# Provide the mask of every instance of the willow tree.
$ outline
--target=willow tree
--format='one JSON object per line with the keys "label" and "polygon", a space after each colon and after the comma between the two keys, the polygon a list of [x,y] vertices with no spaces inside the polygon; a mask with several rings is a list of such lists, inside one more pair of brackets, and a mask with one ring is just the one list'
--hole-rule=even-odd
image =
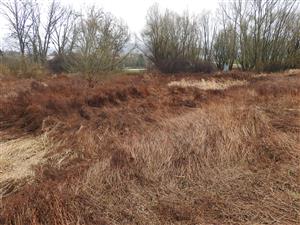
{"label": "willow tree", "polygon": [[226,16],[223,22],[232,26],[233,20],[236,21],[236,44],[238,53],[237,56],[237,61],[244,70],[254,70],[259,71],[284,69],[292,66],[291,62],[295,61],[299,50],[297,43],[299,39],[299,20],[296,19],[299,12],[299,5],[296,0],[291,0],[287,1],[283,0],[255,0],[251,1],[236,0],[224,4],[227,6],[223,8],[223,12]]}
{"label": "willow tree", "polygon": [[81,16],[77,30],[77,39],[75,51],[76,57],[74,64],[75,69],[91,75],[98,73],[98,72],[112,70],[121,62],[121,53],[128,42],[130,38],[128,27],[120,20],[115,17],[111,14],[99,9],[92,7],[85,16]]}
{"label": "willow tree", "polygon": [[148,58],[157,68],[163,72],[175,72],[201,70],[202,62],[212,60],[212,42],[213,36],[209,24],[209,14],[204,14],[200,16],[192,16],[187,12],[180,14],[166,9],[164,12],[160,12],[158,5],[156,4],[149,9],[146,19],[146,25],[142,33],[143,50]]}

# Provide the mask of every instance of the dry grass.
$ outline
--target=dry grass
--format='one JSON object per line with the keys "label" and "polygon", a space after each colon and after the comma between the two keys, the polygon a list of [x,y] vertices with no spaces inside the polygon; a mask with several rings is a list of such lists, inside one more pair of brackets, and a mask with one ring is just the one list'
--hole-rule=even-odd
{"label": "dry grass", "polygon": [[200,80],[187,80],[183,79],[179,81],[173,81],[168,84],[169,87],[173,87],[176,86],[185,88],[189,87],[193,87],[198,88],[202,90],[224,90],[230,87],[237,86],[247,85],[247,81],[243,80],[213,80],[215,79],[207,80],[202,79]]}
{"label": "dry grass", "polygon": [[20,181],[26,179],[27,182],[34,177],[35,173],[32,167],[44,162],[44,155],[47,153],[47,150],[51,149],[51,144],[47,143],[47,139],[45,135],[38,137],[25,137],[7,141],[0,141],[0,196],[7,195],[5,194],[17,191],[19,185],[15,185]]}
{"label": "dry grass", "polygon": [[[204,91],[194,87],[167,87],[171,79],[152,76],[148,76],[115,82],[109,85],[110,90],[104,85],[89,89],[73,80],[60,80],[62,86],[52,93],[55,81],[45,81],[47,87],[32,91],[30,95],[16,105],[9,104],[9,97],[5,99],[4,104],[9,107],[3,112],[17,112],[20,116],[24,110],[27,114],[33,112],[27,108],[34,103],[38,120],[34,120],[37,130],[29,132],[40,135],[47,131],[50,143],[55,144],[42,158],[48,159],[36,169],[36,181],[24,186],[18,193],[14,193],[4,198],[0,214],[0,224],[166,224],[300,224],[300,213],[300,74],[296,73],[292,76],[284,74],[274,74],[261,77],[247,75],[247,83],[229,88]],[[14,117],[6,131],[24,132],[24,121],[22,117]],[[68,99],[79,95],[79,91],[83,95],[77,99],[72,109]],[[54,98],[50,109],[46,109],[44,102],[49,100],[47,96]],[[227,78],[231,84],[243,80],[234,76]],[[23,139],[25,148],[31,144]],[[14,146],[14,141],[10,141],[8,146]],[[32,146],[41,146],[38,141]],[[221,81],[220,75],[214,79]],[[210,84],[211,78],[204,82]]]}
{"label": "dry grass", "polygon": [[289,74],[299,74],[300,73],[300,69],[291,69],[286,72]]}
{"label": "dry grass", "polygon": [[[141,224],[290,224],[299,224],[299,202],[300,198],[299,175],[299,154],[300,146],[296,136],[293,137],[272,127],[271,120],[263,110],[231,102],[221,104],[212,104],[204,109],[166,121],[157,128],[145,135],[121,144],[116,152],[108,159],[97,163],[89,169],[82,191],[88,195],[88,202],[93,203],[97,210],[95,214],[103,215],[107,224],[132,223],[137,221]],[[300,127],[300,122],[294,125]]]}

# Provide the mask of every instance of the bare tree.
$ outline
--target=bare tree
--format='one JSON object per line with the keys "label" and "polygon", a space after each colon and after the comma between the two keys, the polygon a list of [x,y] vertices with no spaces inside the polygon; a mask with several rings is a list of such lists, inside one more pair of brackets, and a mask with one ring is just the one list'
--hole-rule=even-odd
{"label": "bare tree", "polygon": [[63,10],[63,14],[60,20],[58,21],[54,27],[54,32],[52,36],[51,37],[52,42],[56,50],[57,54],[61,56],[63,55],[70,54],[74,49],[76,43],[77,35],[77,24],[79,16],[73,9],[67,9],[67,8]]}
{"label": "bare tree", "polygon": [[81,16],[80,23],[77,29],[78,38],[75,52],[76,58],[74,65],[75,69],[86,73],[92,76],[93,75],[101,71],[112,70],[121,62],[122,58],[120,55],[125,46],[128,42],[130,38],[128,27],[122,22],[109,13],[105,12],[101,9],[96,9],[95,7],[91,7],[86,16]]}
{"label": "bare tree", "polygon": [[233,14],[234,8],[228,6],[228,4],[221,2],[218,10],[217,11],[217,15],[216,19],[218,22],[217,33],[214,39],[214,58],[218,68],[223,69],[225,64],[228,64],[230,71],[233,67],[233,65],[237,58],[238,46],[238,41],[237,43],[238,35],[238,17],[236,13]]}
{"label": "bare tree", "polygon": [[146,20],[146,26],[142,34],[142,38],[144,47],[144,51],[146,55],[155,66],[160,70],[164,72],[198,71],[203,71],[201,69],[210,70],[209,64],[212,60],[212,56],[214,33],[213,25],[211,23],[209,14],[203,14],[200,16],[192,16],[187,12],[185,12],[181,15],[177,13],[167,10],[163,13],[160,12],[157,3],[149,9]]}
{"label": "bare tree", "polygon": [[[236,0],[221,5],[223,17],[223,28],[220,30],[215,47],[215,55],[219,57],[221,52],[225,53],[225,61],[232,61],[235,55],[237,56],[236,59],[244,70],[249,70],[253,69],[257,71],[283,69],[290,66],[290,63],[297,53],[297,45],[295,45],[297,33],[296,29],[297,25],[297,12],[298,6],[297,1],[293,0],[286,1],[282,0],[256,0],[250,1]],[[230,40],[234,40],[234,49],[238,54],[228,54],[228,44]],[[222,45],[221,41],[225,42]],[[227,37],[226,33],[230,35]]]}
{"label": "bare tree", "polygon": [[48,8],[47,15],[47,19],[45,23],[42,23],[41,17],[42,15],[39,4],[32,0],[31,3],[31,7],[33,12],[31,15],[32,24],[31,29],[29,34],[30,42],[28,48],[32,55],[34,60],[34,61],[44,64],[46,61],[48,52],[55,29],[57,25],[62,19],[65,14],[66,9],[61,6],[57,0],[52,0],[52,1]]}
{"label": "bare tree", "polygon": [[237,56],[236,39],[236,33],[234,27],[228,27],[219,31],[214,41],[214,56],[215,62],[218,68],[221,70],[223,69],[225,64],[228,65],[230,70],[232,69]]}
{"label": "bare tree", "polygon": [[203,12],[200,18],[199,24],[200,28],[199,32],[200,32],[202,43],[202,49],[203,59],[207,61],[211,61],[212,60],[213,52],[213,42],[215,41],[216,35],[216,26],[214,22],[212,21],[213,19],[210,13],[208,12]]}
{"label": "bare tree", "polygon": [[24,0],[13,0],[9,1],[0,1],[0,4],[1,12],[6,18],[9,24],[9,28],[11,33],[11,37],[17,40],[18,42],[19,50],[23,58],[25,54],[26,44],[28,40],[28,35],[30,30],[32,26],[31,17],[32,13],[32,9],[31,5],[28,1]]}

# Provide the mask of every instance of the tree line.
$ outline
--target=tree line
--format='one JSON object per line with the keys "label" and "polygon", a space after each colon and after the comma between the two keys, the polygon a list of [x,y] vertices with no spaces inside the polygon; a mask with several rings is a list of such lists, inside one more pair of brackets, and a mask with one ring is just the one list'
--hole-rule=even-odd
{"label": "tree line", "polygon": [[[62,6],[59,1],[53,0],[45,11],[37,1],[33,0],[10,0],[8,1],[1,1],[1,13],[4,15],[8,22],[10,34],[10,39],[15,40],[18,45],[18,49],[22,60],[33,62],[40,65],[50,64],[54,70],[61,71],[79,71],[88,74],[94,74],[100,71],[105,71],[112,70],[118,65],[121,60],[121,54],[123,49],[130,39],[129,29],[125,23],[111,14],[95,7],[90,7],[85,13],[78,13],[71,8]],[[50,63],[47,59],[50,47],[55,49],[55,57]]]}
{"label": "tree line", "polygon": [[[209,12],[203,12],[197,15],[192,15],[187,11],[181,14],[169,10],[161,11],[158,4],[153,5],[147,13],[145,26],[135,47],[139,49],[148,63],[163,72],[210,72],[216,67],[223,70],[225,64],[230,69],[237,66],[243,70],[272,71],[300,67],[300,20],[299,5],[296,0],[234,0],[225,3],[221,2],[216,15]],[[104,71],[114,70],[123,64],[131,49],[124,51],[131,38],[128,26],[121,20],[102,9],[91,7],[84,13],[79,13],[69,7],[62,6],[59,1],[53,0],[45,11],[37,0],[9,0],[0,2],[0,10],[8,22],[10,34],[9,38],[17,43],[20,59],[23,64],[31,62],[44,66],[49,65],[56,71],[81,72],[92,75]],[[55,49],[55,58],[49,61],[49,48]],[[142,60],[139,55],[138,60]]]}

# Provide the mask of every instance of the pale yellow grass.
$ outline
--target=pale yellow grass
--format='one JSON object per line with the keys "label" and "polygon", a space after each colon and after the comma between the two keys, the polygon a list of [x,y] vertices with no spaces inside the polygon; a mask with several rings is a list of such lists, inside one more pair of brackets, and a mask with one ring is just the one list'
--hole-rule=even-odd
{"label": "pale yellow grass", "polygon": [[47,151],[47,138],[44,136],[40,136],[38,137],[25,137],[13,140],[7,141],[0,141],[0,195],[4,195],[8,192],[13,191],[15,185],[25,178],[27,180],[34,177],[34,173],[33,166],[40,164],[44,161],[44,157]]}
{"label": "pale yellow grass", "polygon": [[287,70],[286,73],[291,74],[298,74],[299,76],[300,72],[300,69],[289,69],[291,70]]}
{"label": "pale yellow grass", "polygon": [[291,70],[286,70],[283,72],[266,73],[263,73],[255,74],[255,77],[273,77],[271,76],[283,77],[293,75],[300,75],[300,69],[289,69]]}
{"label": "pale yellow grass", "polygon": [[184,87],[193,87],[198,88],[202,90],[224,90],[230,87],[235,86],[239,86],[246,85],[247,83],[247,81],[243,80],[228,80],[218,81],[213,79],[211,80],[203,80],[205,79],[197,80],[187,80],[183,79],[179,81],[173,81],[168,84],[169,87],[175,86]]}

